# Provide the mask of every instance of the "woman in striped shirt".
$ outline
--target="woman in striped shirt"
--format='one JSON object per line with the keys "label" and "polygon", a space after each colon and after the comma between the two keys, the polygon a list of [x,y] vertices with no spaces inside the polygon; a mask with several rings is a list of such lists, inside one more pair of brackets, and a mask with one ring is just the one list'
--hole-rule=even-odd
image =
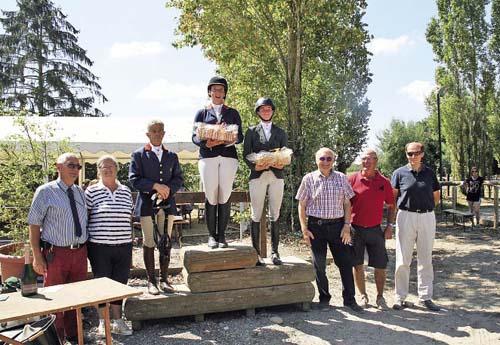
{"label": "woman in striped shirt", "polygon": [[[89,235],[88,250],[88,255],[95,278],[106,277],[124,284],[128,281],[132,251],[131,219],[133,206],[132,196],[129,188],[121,184],[117,179],[118,164],[115,158],[109,154],[99,158],[97,163],[99,182],[87,188],[85,192],[87,205],[89,213],[88,228]],[[111,302],[112,321],[111,330],[115,334],[131,335],[132,331],[125,323],[121,317],[122,301]],[[99,309],[99,324],[98,333],[104,335],[104,309],[101,305]]]}

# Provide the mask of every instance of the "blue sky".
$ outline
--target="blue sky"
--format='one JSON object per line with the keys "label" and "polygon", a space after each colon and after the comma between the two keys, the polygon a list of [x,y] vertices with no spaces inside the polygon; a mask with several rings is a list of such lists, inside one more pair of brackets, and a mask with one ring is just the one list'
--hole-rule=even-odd
{"label": "blue sky", "polygon": [[[54,0],[72,24],[80,30],[79,42],[93,62],[92,72],[100,78],[99,82],[109,102],[97,106],[117,122],[114,133],[128,127],[143,129],[147,119],[162,118],[167,124],[167,132],[175,132],[180,140],[190,140],[189,130],[196,110],[206,102],[206,83],[214,73],[215,65],[205,59],[198,48],[185,48],[178,50],[172,47],[171,43],[175,38],[174,33],[176,12],[165,8],[164,1],[150,1]],[[434,63],[431,47],[425,40],[425,29],[431,17],[435,16],[436,6],[433,0],[369,0],[365,18],[369,31],[375,37],[369,48],[373,53],[370,69],[374,76],[367,95],[371,102],[372,116],[369,123],[370,127],[369,142],[372,147],[376,142],[375,135],[388,126],[391,119],[418,120],[427,115],[422,98],[434,87]],[[15,10],[15,0],[3,0],[1,8],[5,10]],[[142,134],[140,138],[131,141],[144,141]]]}

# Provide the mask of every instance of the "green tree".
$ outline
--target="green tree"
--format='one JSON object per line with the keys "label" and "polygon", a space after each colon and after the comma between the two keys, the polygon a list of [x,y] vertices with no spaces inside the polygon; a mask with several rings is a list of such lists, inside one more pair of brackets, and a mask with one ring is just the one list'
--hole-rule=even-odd
{"label": "green tree", "polygon": [[[435,132],[429,124],[429,119],[425,119],[417,122],[397,120],[393,119],[389,127],[376,137],[379,139],[378,153],[379,159],[378,169],[386,176],[391,176],[394,170],[408,163],[405,151],[405,145],[410,142],[421,142],[424,146],[425,152],[424,163],[432,169],[437,172],[439,166],[438,143],[435,136]],[[443,166],[447,167],[446,159],[445,158]]]}
{"label": "green tree", "polygon": [[206,0],[168,0],[166,6],[180,10],[176,33],[182,37],[174,44],[178,47],[200,45],[205,55],[218,64],[220,73],[228,77],[230,83],[229,100],[234,107],[241,111],[245,127],[257,123],[253,110],[253,105],[257,98],[264,95],[272,97],[278,108],[274,121],[288,132],[289,144],[296,156],[286,178],[286,191],[283,214],[294,214],[293,196],[304,173],[314,168],[314,152],[322,146],[329,146],[337,152],[338,170],[345,171],[365,142],[369,115],[368,102],[365,97],[367,86],[371,81],[368,69],[369,55],[366,46],[370,39],[363,18],[366,1],[358,0],[321,0],[317,1],[297,0],[229,0],[222,2]]}
{"label": "green tree", "polygon": [[0,221],[3,225],[0,229],[0,235],[9,237],[17,241],[22,241],[28,239],[28,228],[26,221],[33,194],[38,186],[57,176],[55,162],[58,155],[70,150],[69,140],[54,141],[55,131],[54,126],[50,123],[43,126],[37,123],[37,118],[23,114],[15,116],[14,125],[19,129],[19,133],[10,136],[0,143]]}
{"label": "green tree", "polygon": [[0,34],[0,100],[9,108],[17,111],[26,109],[29,113],[41,116],[103,116],[103,112],[93,106],[96,98],[103,102],[107,101],[101,90],[98,79],[86,66],[92,66],[93,62],[88,58],[84,49],[79,46],[77,36],[79,31],[68,22],[64,13],[49,0],[17,0],[18,11],[2,11],[3,16],[0,20],[5,33]]}
{"label": "green tree", "polygon": [[[494,70],[488,50],[489,29],[486,19],[486,10],[490,0],[473,0],[469,1],[455,0],[437,0],[438,14],[428,25],[426,34],[427,40],[432,46],[437,62],[440,64],[436,72],[436,80],[438,85],[447,87],[448,91],[443,100],[442,114],[443,124],[443,131],[448,143],[447,148],[452,161],[453,172],[456,178],[462,178],[466,176],[471,166],[478,165],[483,173],[488,173],[492,157],[489,143],[488,130],[489,105],[494,89]],[[429,99],[429,103],[435,101],[435,95],[432,95],[433,99]]]}

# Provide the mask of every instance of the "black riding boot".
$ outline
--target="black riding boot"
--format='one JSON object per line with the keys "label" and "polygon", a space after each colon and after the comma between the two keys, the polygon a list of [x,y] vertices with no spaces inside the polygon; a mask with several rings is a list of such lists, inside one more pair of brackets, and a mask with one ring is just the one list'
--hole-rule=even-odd
{"label": "black riding boot", "polygon": [[170,261],[171,252],[171,248],[169,248],[166,252],[164,257],[160,256],[160,282],[159,287],[163,292],[170,293],[174,292],[174,288],[172,286],[168,281],[168,269]]}
{"label": "black riding boot", "polygon": [[218,207],[218,221],[217,228],[218,230],[217,234],[218,236],[219,248],[227,248],[227,243],[225,239],[225,232],[229,222],[230,214],[231,203],[229,202],[224,203],[226,204],[219,204]]}
{"label": "black riding boot", "polygon": [[282,263],[278,252],[279,240],[279,225],[277,221],[272,221],[271,224],[271,246],[272,244],[271,261],[272,261],[274,265],[281,265]]}
{"label": "black riding boot", "polygon": [[260,254],[260,249],[259,251],[260,245],[260,222],[256,222],[252,221],[251,226],[251,233],[252,245],[256,251],[258,256],[257,266],[261,266],[265,265],[265,264]]}
{"label": "black riding boot", "polygon": [[208,243],[209,248],[214,249],[218,247],[217,236],[217,205],[211,205],[207,200],[205,203],[205,215],[207,224],[208,232],[209,232]]}
{"label": "black riding boot", "polygon": [[148,279],[148,292],[153,295],[158,295],[159,291],[156,285],[157,285],[156,277],[155,273],[154,252],[154,248],[144,247],[143,248],[143,257],[146,271]]}

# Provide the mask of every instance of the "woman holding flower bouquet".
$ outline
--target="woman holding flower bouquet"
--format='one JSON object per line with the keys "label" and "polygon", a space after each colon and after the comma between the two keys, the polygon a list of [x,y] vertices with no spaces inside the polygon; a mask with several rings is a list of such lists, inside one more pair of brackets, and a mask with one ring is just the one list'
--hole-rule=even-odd
{"label": "woman holding flower bouquet", "polygon": [[251,229],[252,245],[257,251],[259,259],[257,265],[264,265],[259,250],[260,221],[262,216],[266,194],[268,192],[269,202],[269,212],[271,223],[271,240],[272,248],[271,259],[274,265],[278,265],[282,264],[278,253],[279,237],[279,233],[278,220],[283,196],[284,186],[284,163],[276,160],[272,159],[272,155],[261,155],[259,159],[249,159],[253,153],[268,152],[280,149],[288,145],[288,140],[287,135],[283,130],[272,123],[272,119],[275,110],[275,106],[271,98],[262,97],[257,100],[255,107],[255,113],[260,117],[260,123],[248,129],[245,135],[244,148],[244,160],[251,170],[249,186],[251,201],[252,220]]}
{"label": "woman holding flower bouquet", "polygon": [[209,235],[208,246],[213,249],[218,247],[223,248],[227,247],[225,236],[225,231],[229,222],[230,212],[230,206],[229,199],[231,195],[233,182],[235,177],[238,165],[238,159],[235,144],[243,142],[243,136],[240,116],[238,111],[223,104],[228,90],[228,84],[225,78],[218,76],[210,78],[207,89],[211,103],[197,112],[194,122],[194,132],[192,138],[193,143],[200,147],[200,155],[198,165],[201,178],[205,192],[205,213]]}

